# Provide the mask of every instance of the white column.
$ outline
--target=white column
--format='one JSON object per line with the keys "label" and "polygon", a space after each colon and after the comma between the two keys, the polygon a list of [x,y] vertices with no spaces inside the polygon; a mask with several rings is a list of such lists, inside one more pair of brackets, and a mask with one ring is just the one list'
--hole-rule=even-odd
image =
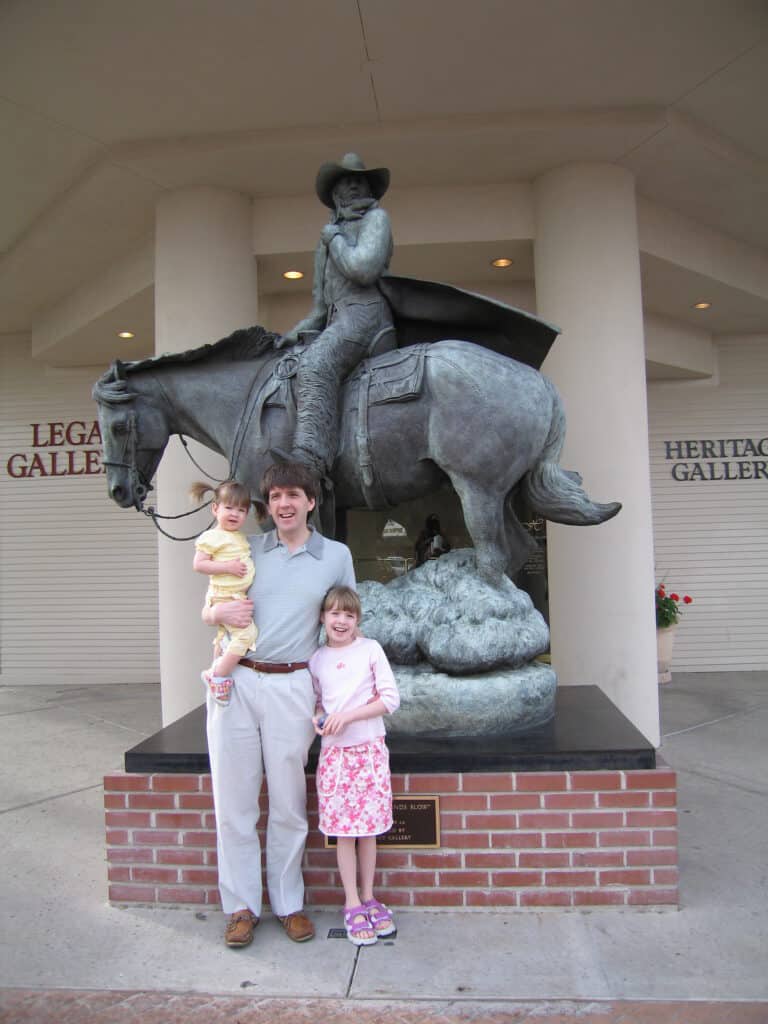
{"label": "white column", "polygon": [[567,434],[561,465],[581,472],[587,492],[597,501],[620,500],[624,508],[614,520],[596,527],[548,526],[549,584],[553,664],[561,684],[598,684],[652,743],[659,743],[658,695],[653,600],[654,575],[642,310],[634,180],[629,171],[603,164],[565,166],[537,179],[534,190],[536,218],[535,267],[538,314],[563,329],[542,369],[555,382],[565,403]]}
{"label": "white column", "polygon": [[[252,200],[240,194],[214,188],[196,187],[167,192],[160,199],[156,213],[155,269],[155,324],[157,353],[182,351],[215,341],[237,329],[257,323],[256,264],[252,247]],[[167,725],[203,702],[204,693],[199,674],[211,661],[213,631],[202,623],[200,615],[208,579],[192,571],[193,542],[177,543],[159,535],[159,609],[162,722]],[[191,509],[187,488],[193,481],[208,479],[190,462],[177,438],[172,439],[165,453],[156,482],[155,504],[163,515],[177,514]],[[201,466],[220,479],[227,475],[226,460],[191,441],[192,453]],[[165,525],[174,535],[187,536],[207,525],[210,517],[202,514]]]}

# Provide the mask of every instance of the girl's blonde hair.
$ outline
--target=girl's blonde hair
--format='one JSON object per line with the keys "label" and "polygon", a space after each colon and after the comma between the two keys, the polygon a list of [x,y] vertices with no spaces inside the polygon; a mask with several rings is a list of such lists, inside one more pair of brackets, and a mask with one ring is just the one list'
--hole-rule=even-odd
{"label": "girl's blonde hair", "polygon": [[248,487],[234,480],[227,480],[215,486],[201,482],[197,482],[191,485],[189,493],[192,500],[199,503],[208,493],[212,493],[214,502],[234,505],[249,510],[253,502]]}
{"label": "girl's blonde hair", "polygon": [[323,600],[322,607],[322,611],[325,612],[337,608],[342,611],[354,613],[359,621],[362,617],[362,606],[357,592],[351,588],[346,586],[334,586],[328,590]]}

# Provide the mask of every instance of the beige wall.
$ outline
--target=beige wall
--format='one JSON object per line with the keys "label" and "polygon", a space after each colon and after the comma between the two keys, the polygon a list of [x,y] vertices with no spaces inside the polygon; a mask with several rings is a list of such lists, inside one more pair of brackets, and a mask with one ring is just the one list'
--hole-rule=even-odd
{"label": "beige wall", "polygon": [[[665,580],[670,590],[694,597],[694,603],[686,610],[676,638],[673,667],[677,671],[764,670],[768,665],[768,529],[768,477],[756,477],[753,461],[768,466],[768,337],[741,336],[717,339],[718,375],[717,381],[650,383],[648,395],[656,581]],[[674,441],[764,440],[765,455],[727,456],[685,457],[701,453],[695,448],[676,448]],[[703,473],[708,476],[745,475],[744,479],[675,480],[671,471],[677,462],[679,476]],[[666,458],[668,451],[682,458]]]}
{"label": "beige wall", "polygon": [[[152,522],[132,511],[119,510],[107,497],[104,474],[93,472],[99,464],[98,442],[84,444],[96,418],[96,407],[89,394],[100,369],[48,370],[30,360],[28,337],[8,335],[0,341],[0,402],[2,406],[2,455],[0,481],[2,536],[0,684],[158,682],[157,601],[157,543]],[[67,442],[65,428],[48,424],[72,424]]]}

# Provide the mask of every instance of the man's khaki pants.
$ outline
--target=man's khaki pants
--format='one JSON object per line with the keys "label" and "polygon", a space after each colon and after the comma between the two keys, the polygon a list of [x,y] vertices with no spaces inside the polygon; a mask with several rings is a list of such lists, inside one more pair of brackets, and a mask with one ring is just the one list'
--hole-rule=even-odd
{"label": "man's khaki pants", "polygon": [[303,909],[304,891],[301,864],[307,834],[305,766],[314,731],[311,719],[315,706],[315,696],[308,670],[284,674],[259,673],[242,666],[236,666],[231,701],[227,706],[217,705],[209,693],[207,701],[207,731],[217,828],[219,886],[224,913],[230,914],[245,907],[260,916],[262,901],[261,847],[256,829],[260,814],[259,799],[264,773],[267,780],[269,800],[266,840],[267,885],[272,912],[281,916]]}

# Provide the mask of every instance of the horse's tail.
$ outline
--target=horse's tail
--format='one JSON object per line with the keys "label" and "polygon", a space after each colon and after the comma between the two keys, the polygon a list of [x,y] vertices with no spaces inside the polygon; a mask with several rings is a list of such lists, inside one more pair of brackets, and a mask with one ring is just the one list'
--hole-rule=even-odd
{"label": "horse's tail", "polygon": [[565,415],[557,390],[547,378],[543,377],[543,381],[552,398],[552,414],[549,432],[538,460],[522,479],[520,484],[521,494],[533,511],[556,523],[572,525],[592,525],[601,523],[615,516],[621,508],[621,503],[615,502],[602,504],[592,502],[581,486],[582,479],[578,473],[562,470],[558,462],[565,438]]}

